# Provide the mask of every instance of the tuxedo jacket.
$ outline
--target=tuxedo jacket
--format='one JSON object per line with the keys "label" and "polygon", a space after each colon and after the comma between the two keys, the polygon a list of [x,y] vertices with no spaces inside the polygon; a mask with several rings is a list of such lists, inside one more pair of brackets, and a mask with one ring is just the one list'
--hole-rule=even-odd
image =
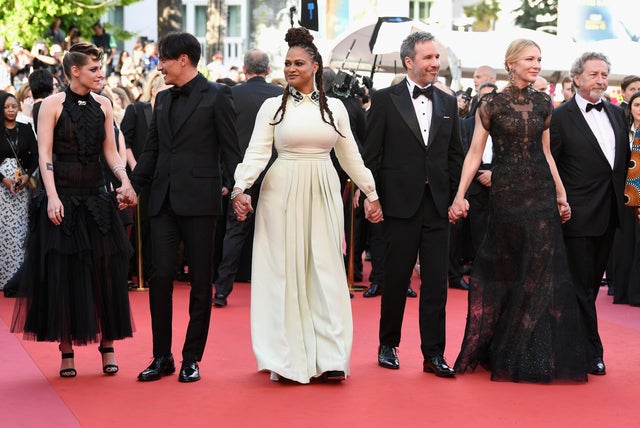
{"label": "tuxedo jacket", "polygon": [[572,212],[571,219],[563,225],[565,236],[599,236],[604,234],[610,224],[617,226],[621,225],[624,202],[623,193],[630,150],[623,110],[604,101],[604,109],[612,125],[615,136],[615,157],[612,169],[581,111],[574,97],[556,108],[553,113],[550,126],[551,148],[561,178],[564,185]]}
{"label": "tuxedo jacket", "polygon": [[[168,194],[174,214],[185,216],[222,215],[222,203],[221,192],[222,186],[221,165],[228,174],[232,174],[241,159],[235,124],[235,115],[230,88],[207,80],[199,73],[189,94],[184,110],[171,111],[172,97],[167,89],[158,93],[144,149],[133,172],[132,182],[137,192],[150,182],[149,215],[154,216],[158,214]],[[175,129],[172,130],[170,115],[178,115]]]}
{"label": "tuxedo jacket", "polygon": [[124,136],[126,147],[132,150],[134,157],[138,160],[144,148],[149,127],[152,117],[152,108],[149,102],[135,102],[128,105],[120,125],[120,128]]}
{"label": "tuxedo jacket", "polygon": [[428,182],[439,215],[446,218],[447,210],[458,187],[464,155],[461,143],[457,102],[455,97],[434,87],[432,106],[432,119],[427,144],[423,140],[406,79],[396,85],[379,90],[373,96],[370,110],[367,119],[367,130],[364,148],[365,154],[365,163],[375,176],[377,190],[386,217],[411,218],[420,207],[426,182]]}

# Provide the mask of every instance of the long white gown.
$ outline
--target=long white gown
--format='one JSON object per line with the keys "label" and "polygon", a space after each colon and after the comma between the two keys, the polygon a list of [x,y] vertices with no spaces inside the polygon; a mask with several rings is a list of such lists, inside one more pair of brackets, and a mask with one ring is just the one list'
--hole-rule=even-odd
{"label": "long white gown", "polygon": [[342,167],[370,200],[377,200],[374,179],[364,164],[350,130],[348,115],[340,100],[329,98],[328,103],[342,137],[328,124],[322,121],[319,106],[310,93],[297,100],[290,95],[283,121],[274,126],[274,116],[281,103],[281,96],[266,100],[259,111],[250,143],[243,160],[235,172],[235,188],[248,189],[268,163],[274,143],[279,155],[264,178],[256,211],[251,288],[251,330],[253,347],[259,370],[273,372],[282,377],[306,384],[326,371],[339,370],[348,374],[353,332],[351,306],[342,253],[344,215],[338,176],[330,158],[330,152],[333,147]]}

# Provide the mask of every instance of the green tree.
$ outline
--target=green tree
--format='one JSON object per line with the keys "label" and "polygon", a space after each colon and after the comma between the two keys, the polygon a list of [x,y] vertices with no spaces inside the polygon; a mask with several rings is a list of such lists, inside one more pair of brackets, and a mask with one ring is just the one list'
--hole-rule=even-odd
{"label": "green tree", "polygon": [[[0,0],[0,33],[9,43],[19,41],[27,47],[31,47],[34,42],[41,38],[56,17],[62,18],[62,28],[65,32],[70,26],[75,25],[79,28],[83,39],[88,40],[93,32],[91,28],[105,13],[117,6],[124,6],[134,3],[140,0],[5,0]],[[125,39],[130,38],[132,34],[104,23],[105,28],[118,39]]]}
{"label": "green tree", "polygon": [[514,10],[516,13],[515,25],[534,30],[541,26],[557,26],[557,20],[558,0],[522,0],[522,3],[520,7]]}
{"label": "green tree", "polygon": [[493,30],[495,26],[495,23],[498,17],[497,14],[501,9],[498,0],[483,0],[482,2],[472,6],[464,7],[464,12],[467,17],[475,17],[476,19],[472,26],[474,31],[486,31]]}

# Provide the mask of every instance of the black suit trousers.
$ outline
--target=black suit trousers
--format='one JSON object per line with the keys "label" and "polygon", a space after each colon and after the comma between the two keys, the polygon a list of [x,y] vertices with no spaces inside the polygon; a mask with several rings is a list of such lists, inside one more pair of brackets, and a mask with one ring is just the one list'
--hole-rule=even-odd
{"label": "black suit trousers", "polygon": [[382,296],[379,339],[381,345],[398,346],[400,342],[402,325],[407,295],[407,289],[418,255],[420,260],[422,282],[419,301],[419,321],[422,353],[425,358],[443,355],[445,346],[445,308],[447,297],[447,279],[449,251],[449,224],[447,219],[438,215],[430,189],[427,184],[419,210],[413,217],[406,219],[402,218],[386,217],[383,223],[386,247],[384,265],[384,284]]}
{"label": "black suit trousers", "polygon": [[596,307],[596,299],[604,272],[606,268],[613,242],[615,227],[611,225],[605,234],[600,236],[581,236],[575,237],[565,236],[565,244],[568,257],[569,267],[576,292],[580,311],[585,329],[588,361],[603,357],[603,346],[598,331]]}
{"label": "black suit trousers", "polygon": [[171,353],[172,337],[172,295],[177,255],[180,242],[184,243],[185,255],[189,263],[189,271],[191,287],[189,305],[189,321],[182,353],[183,361],[200,361],[206,344],[211,316],[213,248],[217,216],[179,216],[174,213],[167,198],[158,215],[151,218],[152,241],[152,254],[154,273],[151,279],[149,293],[153,338],[153,352],[154,358],[165,356]]}

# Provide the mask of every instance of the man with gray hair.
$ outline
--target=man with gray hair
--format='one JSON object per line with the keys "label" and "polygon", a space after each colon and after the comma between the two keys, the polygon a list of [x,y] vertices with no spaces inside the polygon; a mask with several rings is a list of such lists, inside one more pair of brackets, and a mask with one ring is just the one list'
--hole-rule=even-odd
{"label": "man with gray hair", "polygon": [[[237,120],[236,125],[240,149],[243,155],[248,146],[255,123],[257,113],[262,104],[267,98],[281,96],[283,89],[279,86],[267,83],[265,77],[270,73],[269,58],[266,53],[258,49],[251,49],[245,54],[244,59],[243,71],[247,79],[246,83],[231,87]],[[215,293],[213,303],[215,307],[223,307],[227,305],[227,298],[233,288],[233,283],[240,266],[245,241],[252,242],[248,237],[252,236],[254,224],[253,215],[241,222],[237,221],[233,208],[229,207],[227,214],[226,227],[222,250],[222,256],[215,281]],[[267,169],[265,170],[252,187],[252,204],[255,209],[258,200],[261,181]]]}
{"label": "man with gray hair", "polygon": [[399,369],[399,362],[396,349],[399,345],[408,285],[418,255],[421,263],[420,275],[422,283],[419,299],[419,321],[424,371],[440,377],[452,377],[456,373],[444,360],[445,338],[445,307],[447,296],[447,278],[449,247],[449,226],[447,210],[458,185],[463,161],[463,151],[460,139],[457,99],[435,86],[440,66],[440,52],[432,33],[416,32],[411,34],[401,43],[400,56],[408,76],[396,85],[376,91],[368,117],[365,144],[365,163],[374,175],[385,217],[383,224],[385,251],[378,356],[378,364],[384,368]]}
{"label": "man with gray hair", "polygon": [[563,230],[569,265],[585,329],[585,348],[589,373],[596,375],[604,375],[606,370],[603,358],[603,346],[598,332],[596,308],[596,299],[612,246],[615,229],[621,225],[624,206],[623,194],[630,148],[622,109],[602,100],[607,88],[610,63],[607,57],[601,53],[587,52],[575,61],[570,71],[576,91],[576,95],[555,109],[550,124],[551,149],[571,207],[571,219],[564,223]]}

